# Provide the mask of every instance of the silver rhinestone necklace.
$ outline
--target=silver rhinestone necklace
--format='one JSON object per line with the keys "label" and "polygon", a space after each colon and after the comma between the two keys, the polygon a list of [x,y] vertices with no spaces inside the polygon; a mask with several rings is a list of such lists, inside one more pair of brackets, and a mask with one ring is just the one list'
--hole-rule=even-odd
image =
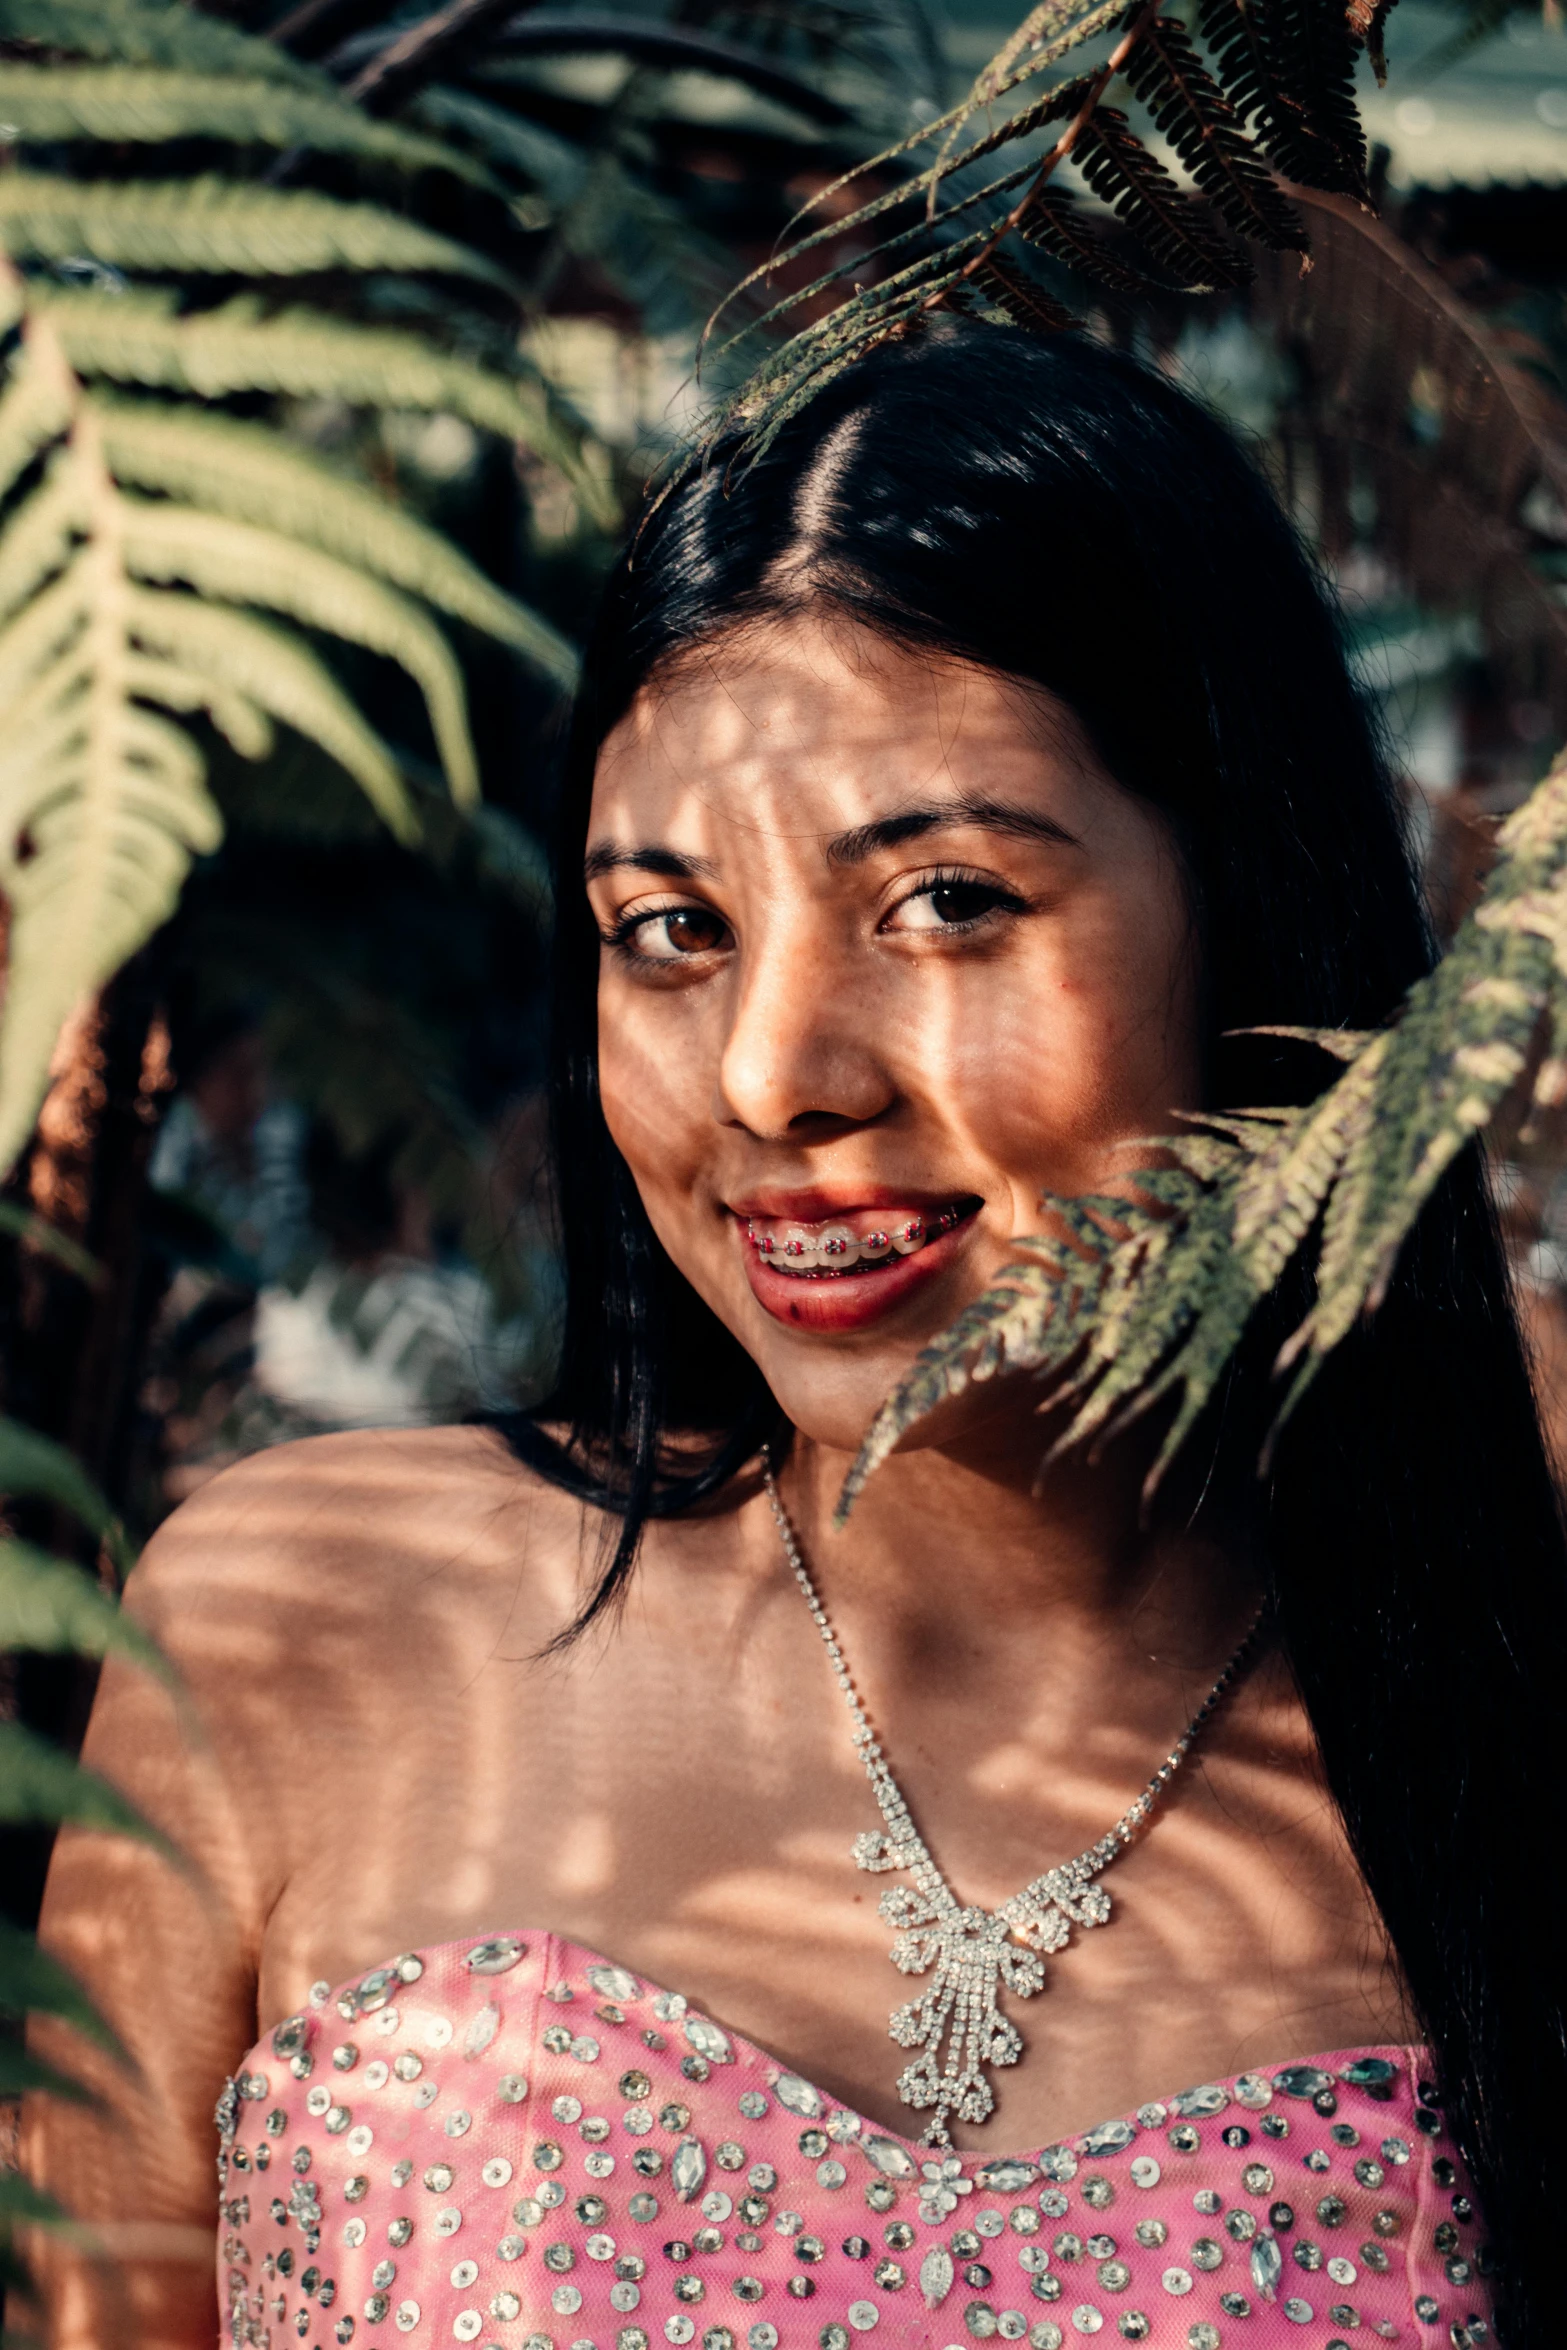
{"label": "silver rhinestone necklace", "polygon": [[995,2109],[995,2094],[984,2068],[1016,2064],[1023,2052],[1022,2035],[999,2009],[1001,1990],[1027,1999],[1045,1984],[1044,1957],[1065,1947],[1074,1924],[1087,1929],[1107,1922],[1111,1897],[1095,1880],[1136,1837],[1253,1650],[1266,1611],[1259,1613],[1182,1734],[1140,1794],[1105,1836],[1075,1858],[1042,1873],[994,1912],[960,1903],[927,1849],[882,1752],[802,1553],[769,1464],[764,1465],[765,1489],[787,1558],[819,1632],[854,1725],[852,1734],[884,1823],[884,1829],[859,1835],[853,1857],[864,1871],[903,1871],[913,1883],[883,1892],[878,1911],[897,1932],[889,1955],[901,1973],[933,1977],[923,1995],[893,2010],[889,2036],[901,2047],[918,2051],[897,2082],[902,2101],[918,2112],[934,2110],[922,2136],[925,2145],[951,2147],[949,2117],[982,2124]]}

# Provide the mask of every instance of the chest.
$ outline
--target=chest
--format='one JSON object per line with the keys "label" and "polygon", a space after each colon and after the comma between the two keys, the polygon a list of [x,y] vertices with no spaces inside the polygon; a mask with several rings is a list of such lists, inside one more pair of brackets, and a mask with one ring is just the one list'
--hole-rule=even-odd
{"label": "chest", "polygon": [[[403,1949],[504,1929],[548,1928],[669,1986],[885,2126],[918,2131],[897,2084],[910,2060],[889,2034],[893,2015],[938,1986],[941,1964],[900,1973],[881,1897],[909,1889],[906,1874],[859,1869],[853,1847],[880,1819],[831,1681],[810,1651],[732,1638],[693,1625],[688,1638],[629,1638],[555,1671],[503,1647],[442,1659],[433,1639],[409,1644],[423,1669],[368,1676],[339,1698],[293,1776],[288,1880],[268,1922],[257,2005],[262,2025],[301,2003],[312,1980],[339,1980]],[[1062,1948],[1042,1958],[1038,1988],[990,1976],[1018,2061],[985,2069],[999,2100],[993,2121],[953,2131],[959,2143],[1036,2143],[1194,2080],[1315,2050],[1407,2037],[1407,2021],[1365,1894],[1301,1737],[1259,1693],[1235,1709],[1182,1776],[1146,1832],[1102,1877],[1112,1907],[1103,1924],[1072,1923]],[[902,1777],[918,1822],[958,1901],[992,1911],[1035,1875],[1102,1836],[1156,1760],[1111,1744],[1046,1770],[1015,1723],[993,1722],[955,1755],[912,1738]]]}

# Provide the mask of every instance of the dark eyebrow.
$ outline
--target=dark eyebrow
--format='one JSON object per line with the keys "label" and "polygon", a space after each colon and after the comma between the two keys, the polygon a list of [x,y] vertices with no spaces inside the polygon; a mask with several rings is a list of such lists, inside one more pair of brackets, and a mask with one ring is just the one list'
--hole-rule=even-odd
{"label": "dark eyebrow", "polygon": [[829,865],[850,866],[861,863],[880,851],[894,848],[930,832],[964,826],[1060,846],[1080,847],[1082,842],[1063,825],[1041,812],[1006,803],[966,798],[911,808],[841,833],[827,843],[826,854]]}
{"label": "dark eyebrow", "polygon": [[675,879],[716,879],[718,869],[710,860],[690,855],[656,844],[623,848],[609,842],[602,842],[586,851],[583,872],[585,882],[611,871],[637,869]]}

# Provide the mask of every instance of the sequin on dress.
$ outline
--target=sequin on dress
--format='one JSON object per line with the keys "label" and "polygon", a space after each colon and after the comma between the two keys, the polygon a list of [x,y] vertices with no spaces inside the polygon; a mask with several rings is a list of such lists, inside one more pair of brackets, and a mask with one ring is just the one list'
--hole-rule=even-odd
{"label": "sequin on dress", "polygon": [[938,2155],[874,2126],[674,1994],[555,1936],[500,1934],[402,1956],[335,1992],[323,1985],[252,2052],[220,2102],[220,2294],[234,2350],[480,2346],[480,2350],[855,2350],[949,2350],[994,2338],[1063,2350],[1096,2333],[1169,2350],[1369,2350],[1377,2341],[1465,2350],[1492,2338],[1472,2191],[1422,2073],[1422,2051],[1393,2047],[1345,2052],[1195,2087],[1029,2156]]}

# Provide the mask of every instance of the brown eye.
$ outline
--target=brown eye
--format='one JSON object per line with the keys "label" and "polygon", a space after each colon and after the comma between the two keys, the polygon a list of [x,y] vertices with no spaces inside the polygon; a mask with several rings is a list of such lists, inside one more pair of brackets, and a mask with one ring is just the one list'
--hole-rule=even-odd
{"label": "brown eye", "polygon": [[729,938],[728,926],[717,913],[703,906],[673,907],[632,918],[620,934],[620,941],[636,961],[666,963],[709,953],[723,946]]}
{"label": "brown eye", "polygon": [[897,907],[886,925],[891,930],[926,934],[975,928],[1000,910],[1018,911],[1022,903],[1014,894],[988,880],[954,875],[935,879],[910,895]]}
{"label": "brown eye", "polygon": [[721,942],[725,927],[717,916],[704,910],[688,909],[671,913],[661,919],[670,946],[677,952],[683,954],[709,951]]}

